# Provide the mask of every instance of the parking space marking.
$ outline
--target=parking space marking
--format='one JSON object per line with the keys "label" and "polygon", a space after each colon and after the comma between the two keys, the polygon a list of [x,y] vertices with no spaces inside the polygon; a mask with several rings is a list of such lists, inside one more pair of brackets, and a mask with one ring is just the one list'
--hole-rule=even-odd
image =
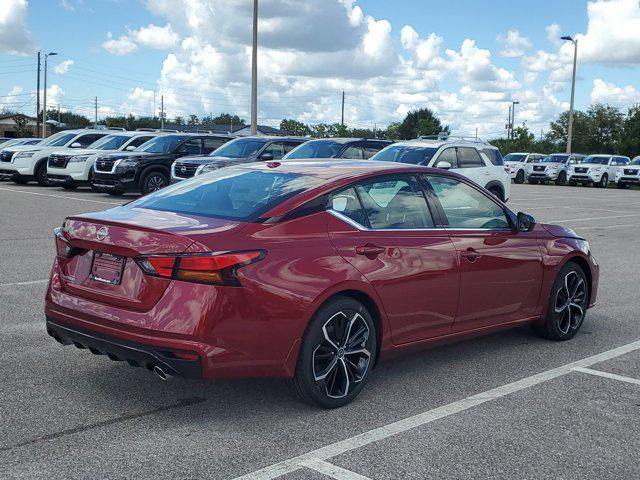
{"label": "parking space marking", "polygon": [[592,375],[615,380],[637,385],[640,385],[640,380],[633,378],[619,375],[607,372],[581,367],[576,367],[572,370],[574,371]]}
{"label": "parking space marking", "polygon": [[39,279],[41,280],[26,281],[22,282],[8,283],[0,283],[0,287],[24,286],[29,285],[30,285],[46,283],[50,280],[48,279]]}
{"label": "parking space marking", "polygon": [[636,223],[637,224],[623,224],[607,225],[595,226],[583,227],[579,227],[580,231],[584,230],[595,229],[604,229],[619,228],[632,227],[636,227],[640,226]]}
{"label": "parking space marking", "polygon": [[372,480],[368,477],[364,476],[322,460],[318,459],[312,459],[307,461],[303,462],[303,466],[316,471],[322,474],[337,480]]}
{"label": "parking space marking", "polygon": [[317,460],[325,460],[432,422],[464,411],[485,403],[565,375],[571,372],[578,367],[587,367],[640,349],[640,340],[543,372],[522,379],[463,399],[362,433],[271,465],[239,477],[233,480],[270,480],[298,470],[304,467],[305,462]]}
{"label": "parking space marking", "polygon": [[6,191],[15,193],[19,193],[31,195],[51,197],[67,199],[89,202],[96,203],[112,205],[122,205],[122,203],[102,201],[89,199],[80,197],[76,197],[61,195],[47,194],[35,192],[30,192],[0,187],[0,191]]}
{"label": "parking space marking", "polygon": [[549,220],[544,223],[557,223],[576,222],[587,221],[600,220],[618,218],[636,217],[640,217],[640,213],[636,214],[621,215],[613,216],[596,217],[584,218],[575,218],[569,219]]}

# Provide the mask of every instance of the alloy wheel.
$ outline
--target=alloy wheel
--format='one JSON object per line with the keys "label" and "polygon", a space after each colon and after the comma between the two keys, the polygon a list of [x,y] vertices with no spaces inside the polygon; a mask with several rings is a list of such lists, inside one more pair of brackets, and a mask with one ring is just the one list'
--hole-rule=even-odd
{"label": "alloy wheel", "polygon": [[165,180],[162,176],[158,175],[153,175],[147,180],[148,191],[151,192],[157,191],[165,186]]}
{"label": "alloy wheel", "polygon": [[314,379],[317,385],[331,398],[342,398],[347,396],[352,385],[361,382],[367,372],[371,359],[370,348],[369,344],[372,340],[368,324],[359,312],[346,310],[336,313],[328,319],[322,328],[323,339],[313,352],[312,358]]}
{"label": "alloy wheel", "polygon": [[586,308],[585,304],[587,297],[586,284],[583,278],[575,271],[571,271],[564,277],[564,282],[562,287],[558,289],[556,296],[555,305],[556,320],[558,329],[565,335],[572,330],[577,330],[580,326],[585,316]]}

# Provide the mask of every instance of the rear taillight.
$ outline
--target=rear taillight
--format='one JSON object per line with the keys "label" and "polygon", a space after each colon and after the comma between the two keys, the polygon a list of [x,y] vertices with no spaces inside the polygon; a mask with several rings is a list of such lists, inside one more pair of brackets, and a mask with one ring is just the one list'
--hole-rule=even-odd
{"label": "rear taillight", "polygon": [[147,275],[184,281],[216,285],[239,286],[240,284],[236,274],[239,268],[258,261],[265,257],[266,252],[259,250],[253,251],[228,252],[199,254],[187,254],[175,256],[148,256],[136,258],[136,262]]}
{"label": "rear taillight", "polygon": [[85,250],[78,248],[72,246],[69,242],[64,235],[64,230],[61,226],[54,229],[57,256],[64,259],[69,259],[76,255],[85,251]]}

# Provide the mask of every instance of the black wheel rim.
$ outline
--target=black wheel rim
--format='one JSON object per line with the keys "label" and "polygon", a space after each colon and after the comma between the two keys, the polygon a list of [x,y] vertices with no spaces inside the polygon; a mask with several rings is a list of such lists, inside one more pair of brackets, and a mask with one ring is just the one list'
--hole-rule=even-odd
{"label": "black wheel rim", "polygon": [[150,177],[148,181],[147,180],[148,191],[151,192],[158,190],[164,187],[165,185],[165,181],[163,177],[159,175],[155,175],[151,177]]}
{"label": "black wheel rim", "polygon": [[565,335],[579,328],[585,316],[587,295],[586,284],[583,278],[575,271],[571,271],[565,276],[563,284],[558,290],[556,294],[555,305],[556,324],[559,330]]}
{"label": "black wheel rim", "polygon": [[322,328],[323,339],[315,349],[312,356],[312,363],[314,379],[319,388],[330,398],[341,398],[346,397],[355,385],[361,382],[367,373],[371,358],[371,349],[370,344],[373,340],[367,323],[360,313],[350,310],[345,310],[336,313],[327,320]]}

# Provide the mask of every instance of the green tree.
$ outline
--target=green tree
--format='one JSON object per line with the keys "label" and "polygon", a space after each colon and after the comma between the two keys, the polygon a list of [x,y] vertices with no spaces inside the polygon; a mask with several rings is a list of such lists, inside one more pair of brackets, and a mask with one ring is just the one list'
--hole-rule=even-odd
{"label": "green tree", "polygon": [[15,123],[14,129],[17,133],[16,132],[17,137],[31,137],[32,135],[31,131],[27,128],[28,118],[24,115],[20,114],[13,118]]}
{"label": "green tree", "polygon": [[173,123],[174,123],[177,125],[184,125],[185,123],[185,121],[183,117],[181,116],[176,116]]}
{"label": "green tree", "polygon": [[590,138],[590,153],[616,153],[620,143],[620,135],[623,129],[623,123],[624,115],[616,108],[608,105],[594,104],[588,108],[587,113],[591,119],[592,127]]}
{"label": "green tree", "polygon": [[[593,128],[591,117],[587,113],[580,111],[574,110],[572,144],[572,151],[576,153],[591,153],[591,140]],[[547,134],[547,139],[556,146],[556,150],[562,152],[566,151],[569,111],[561,113],[557,120],[551,122],[549,131]]]}
{"label": "green tree", "polygon": [[297,121],[292,119],[283,119],[280,123],[280,129],[292,135],[301,136],[305,136],[309,135],[313,132],[310,127],[302,122]]}
{"label": "green tree", "polygon": [[437,135],[442,132],[450,133],[449,126],[443,126],[441,122],[429,108],[423,108],[415,111],[410,111],[400,125],[398,129],[399,139],[411,139],[416,138],[422,135]]}
{"label": "green tree", "polygon": [[213,124],[218,125],[244,125],[246,124],[245,120],[236,115],[234,115],[227,113],[223,113],[215,117],[213,117],[210,115],[203,117],[201,121],[202,125],[209,125]]}
{"label": "green tree", "polygon": [[60,111],[51,109],[47,109],[47,118],[51,120],[56,120],[60,119],[60,122],[64,124],[69,127],[78,127],[83,128],[91,125],[94,123],[90,119],[85,116],[75,113],[68,111]]}
{"label": "green tree", "polygon": [[188,125],[192,126],[197,125],[200,123],[198,116],[193,114],[189,116]]}
{"label": "green tree", "polygon": [[390,139],[397,139],[401,138],[400,135],[400,128],[401,124],[398,122],[392,122],[392,123],[388,125],[382,136],[385,138]]}
{"label": "green tree", "polygon": [[629,108],[628,112],[624,120],[620,136],[619,147],[619,152],[631,158],[640,155],[640,103]]}

